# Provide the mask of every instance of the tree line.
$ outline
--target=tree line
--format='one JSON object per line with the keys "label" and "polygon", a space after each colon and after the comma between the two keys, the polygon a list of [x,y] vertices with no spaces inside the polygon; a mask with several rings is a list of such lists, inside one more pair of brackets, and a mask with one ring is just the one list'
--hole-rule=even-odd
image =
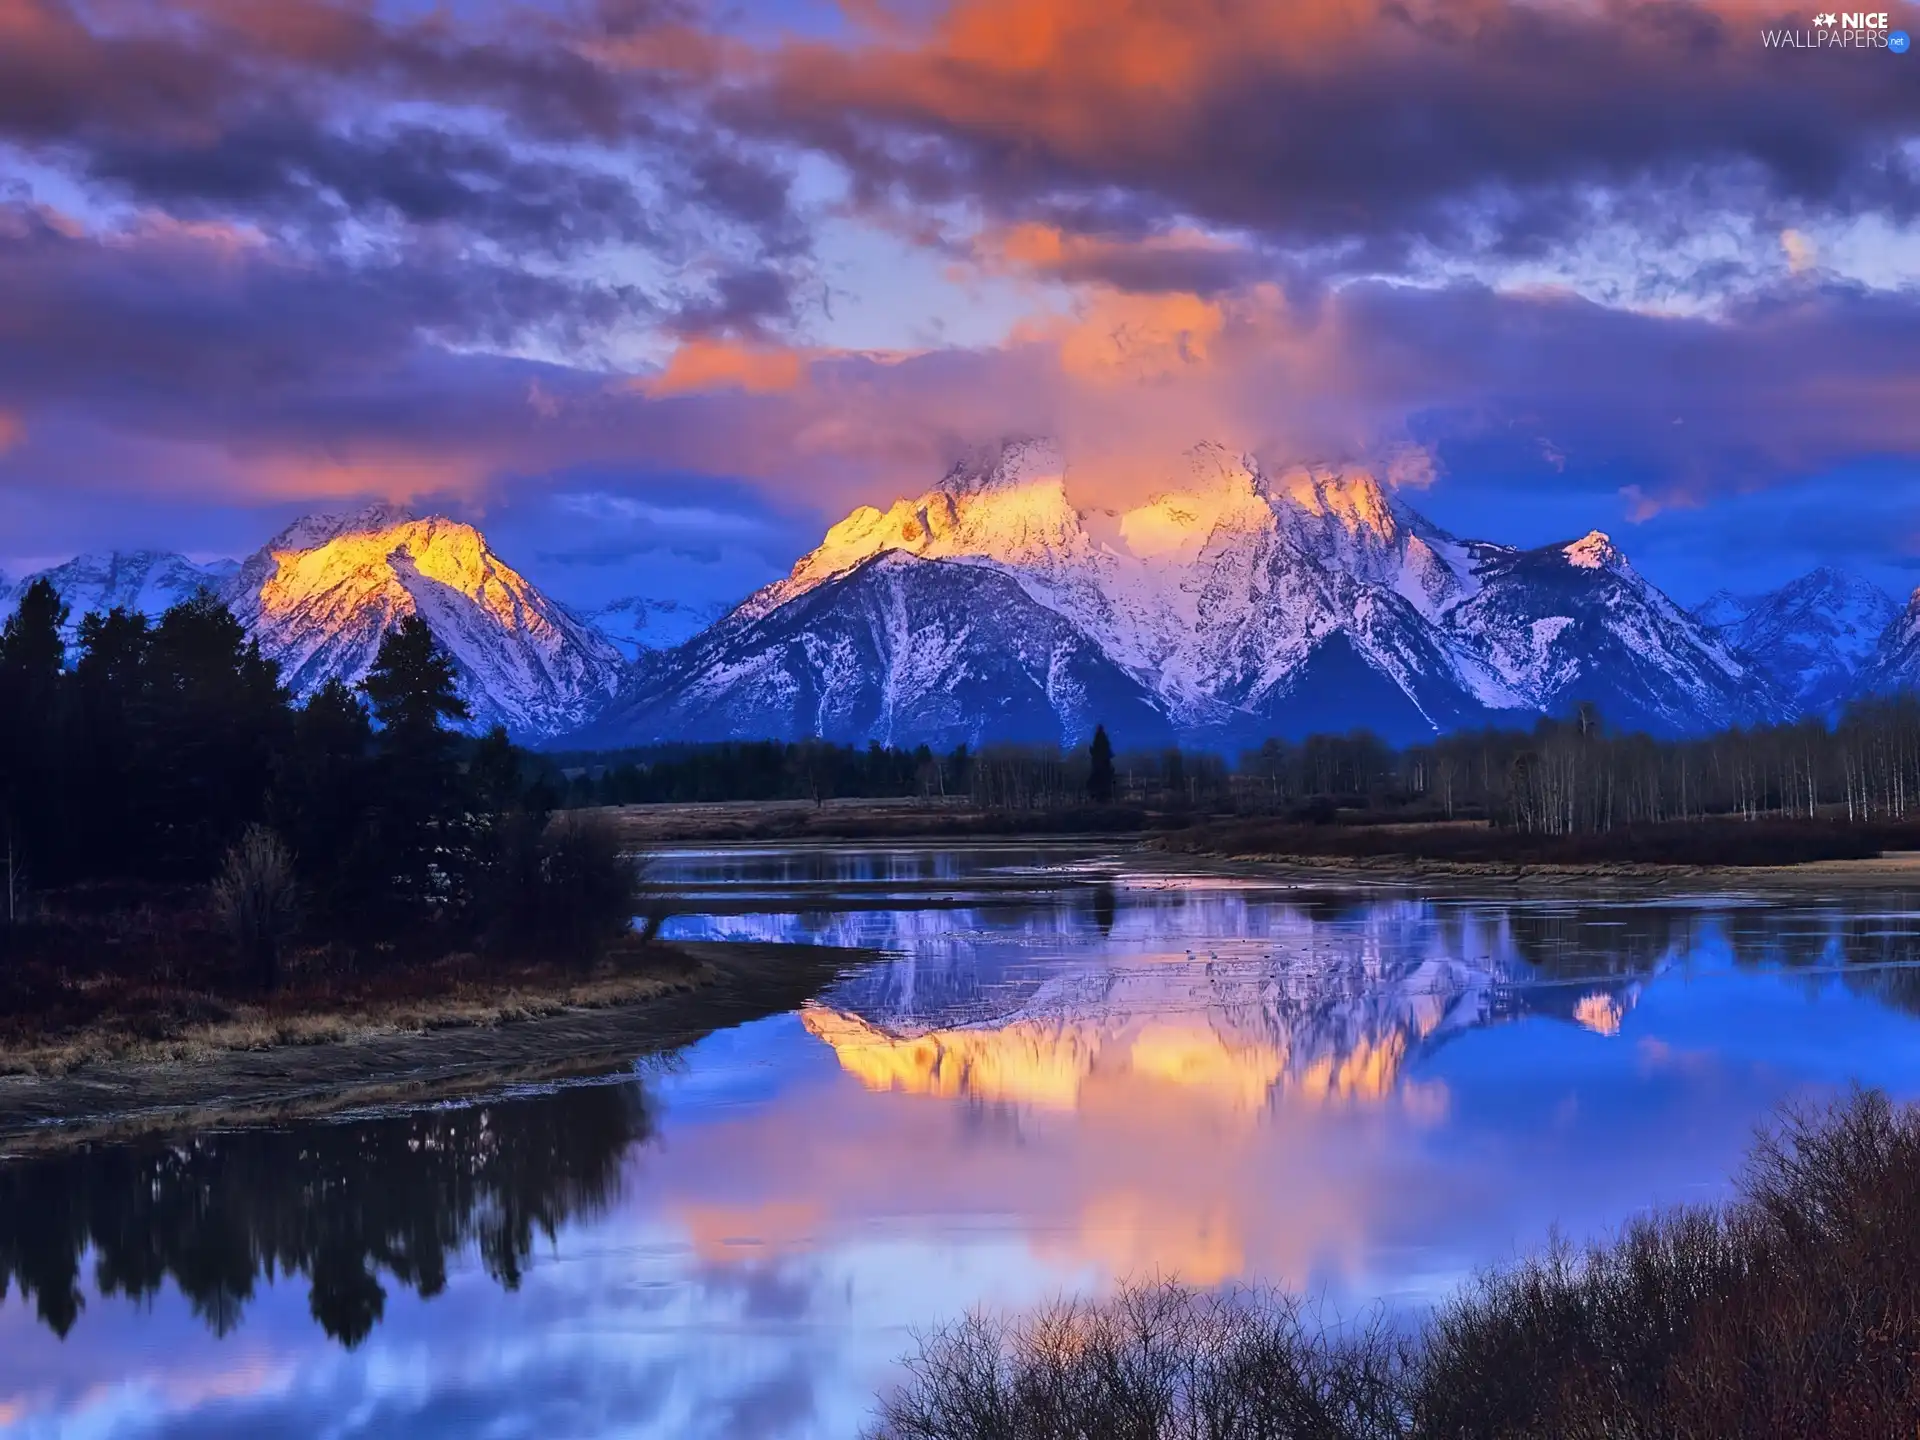
{"label": "tree line", "polygon": [[1614,730],[1594,707],[1582,704],[1565,717],[1542,718],[1531,730],[1497,729],[1458,732],[1398,751],[1367,731],[1315,736],[1299,742],[1272,740],[1241,755],[1230,780],[1234,811],[1325,815],[1330,806],[1364,812],[1416,812],[1437,819],[1473,818],[1543,836],[1602,833],[1628,826],[1725,818],[1827,818],[1858,822],[1903,820],[1920,798],[1920,698],[1903,694],[1857,701],[1831,723],[1814,717],[1788,725],[1731,729],[1703,736],[1667,738]]}
{"label": "tree line", "polygon": [[149,887],[209,885],[236,940],[271,984],[280,944],[297,929],[354,944],[586,941],[631,921],[631,882],[604,834],[547,823],[556,797],[501,728],[474,739],[452,728],[468,717],[454,663],[419,616],[406,617],[383,638],[370,672],[357,687],[331,680],[301,705],[282,686],[277,668],[218,597],[205,589],[154,619],[123,609],[83,617],[71,653],[63,637],[69,609],[44,579],[30,586],[0,634],[0,941],[32,927],[49,892],[75,895],[126,882]]}
{"label": "tree line", "polygon": [[1543,836],[1594,833],[1635,825],[1729,817],[1899,821],[1920,806],[1920,698],[1905,694],[1856,702],[1831,723],[1818,719],[1679,739],[1616,730],[1590,705],[1525,728],[1458,732],[1399,749],[1367,730],[1266,741],[1231,758],[1211,749],[1178,747],[1116,753],[1102,728],[1078,749],[1028,745],[961,746],[952,752],[808,742],[733,742],[552,758],[553,783],[568,805],[908,796],[961,798],[983,809],[1020,810],[1120,805],[1166,812],[1269,814],[1324,820],[1339,814],[1481,820]]}
{"label": "tree line", "polygon": [[[610,752],[553,752],[535,757],[561,804],[568,807],[913,797],[964,802],[986,809],[1043,809],[1119,802],[1161,763],[1158,756],[1117,756],[1103,727],[1098,726],[1088,746],[1071,752],[1052,747],[994,744],[936,752],[924,744],[910,748],[871,743],[863,747],[815,739],[796,742],[752,741],[661,745]],[[1176,769],[1183,754],[1196,772],[1225,770],[1218,756],[1174,752]]]}
{"label": "tree line", "polygon": [[1543,721],[1530,733],[1489,732],[1446,737],[1398,756],[1395,779],[1403,796],[1448,814],[1474,813],[1530,833],[1553,835],[1603,832],[1627,826],[1717,818],[1828,818],[1856,822],[1898,821],[1907,818],[1920,794],[1920,698],[1905,694],[1857,701],[1831,723],[1815,718],[1788,725],[1728,730],[1700,737],[1668,739],[1612,731],[1589,706],[1564,719]]}

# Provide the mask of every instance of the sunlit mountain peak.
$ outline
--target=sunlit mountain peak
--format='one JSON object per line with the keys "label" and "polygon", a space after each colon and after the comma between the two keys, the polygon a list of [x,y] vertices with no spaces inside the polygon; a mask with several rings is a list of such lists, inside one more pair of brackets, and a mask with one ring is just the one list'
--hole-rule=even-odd
{"label": "sunlit mountain peak", "polygon": [[583,721],[619,684],[625,665],[614,645],[547,597],[494,553],[476,527],[441,516],[418,517],[399,507],[378,504],[351,515],[310,517],[288,527],[246,562],[232,580],[227,599],[269,655],[281,663],[283,679],[298,695],[309,695],[333,677],[354,683],[367,673],[384,633],[406,616],[421,615],[454,658],[475,725],[502,724],[515,733],[549,733]]}
{"label": "sunlit mountain peak", "polygon": [[1589,532],[1580,539],[1564,547],[1563,552],[1569,564],[1579,569],[1596,570],[1615,567],[1624,563],[1625,558],[1606,533],[1596,529]]}
{"label": "sunlit mountain peak", "polygon": [[1291,504],[1310,515],[1336,520],[1352,537],[1364,535],[1391,544],[1400,530],[1393,504],[1374,476],[1365,469],[1300,468],[1286,471],[1273,482],[1275,499]]}

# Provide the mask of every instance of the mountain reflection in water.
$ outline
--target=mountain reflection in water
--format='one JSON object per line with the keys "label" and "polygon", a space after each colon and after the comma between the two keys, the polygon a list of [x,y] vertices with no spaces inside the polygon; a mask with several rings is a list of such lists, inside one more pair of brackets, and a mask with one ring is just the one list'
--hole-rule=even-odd
{"label": "mountain reflection in water", "polygon": [[1145,1275],[1300,1286],[1345,1311],[1377,1301],[1410,1314],[1558,1228],[1577,1241],[1653,1206],[1721,1195],[1756,1126],[1780,1102],[1861,1081],[1920,1096],[1920,919],[1903,897],[1412,895],[1387,889],[1327,894],[1166,866],[1123,848],[1014,845],[718,849],[661,856],[652,875],[689,901],[669,934],[869,945],[890,952],[793,1013],[714,1034],[643,1077],[365,1119],[95,1146],[63,1157],[0,1161],[0,1435],[141,1440],[606,1435],[702,1440],[854,1437],[912,1332],[979,1304],[1015,1308]]}

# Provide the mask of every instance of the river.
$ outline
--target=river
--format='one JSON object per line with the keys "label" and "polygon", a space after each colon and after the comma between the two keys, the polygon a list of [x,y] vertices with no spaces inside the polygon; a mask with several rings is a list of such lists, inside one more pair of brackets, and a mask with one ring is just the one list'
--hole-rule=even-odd
{"label": "river", "polygon": [[379,1115],[91,1147],[56,1157],[0,1161],[0,1433],[8,1436],[853,1437],[915,1332],[979,1304],[1010,1308],[1152,1275],[1303,1286],[1337,1314],[1379,1304],[1410,1318],[1483,1267],[1561,1234],[1591,1237],[1652,1206],[1723,1197],[1754,1130],[1783,1102],[1820,1099],[1858,1081],[1920,1098],[1920,909],[1892,895],[1669,894],[1642,899],[1425,894],[1384,886],[1338,892],[1174,867],[1115,845],[679,850],[660,857],[653,876],[683,898],[668,934],[861,944],[890,954],[800,1010],[725,1032],[606,1080]]}

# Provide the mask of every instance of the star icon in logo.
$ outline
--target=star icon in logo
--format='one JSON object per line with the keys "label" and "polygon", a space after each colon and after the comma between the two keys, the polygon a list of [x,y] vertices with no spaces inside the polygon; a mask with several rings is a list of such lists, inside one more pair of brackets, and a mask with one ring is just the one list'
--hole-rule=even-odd
{"label": "star icon in logo", "polygon": [[1838,19],[1834,12],[1824,12],[1813,17],[1812,23],[1816,26],[1823,27],[1833,26]]}

